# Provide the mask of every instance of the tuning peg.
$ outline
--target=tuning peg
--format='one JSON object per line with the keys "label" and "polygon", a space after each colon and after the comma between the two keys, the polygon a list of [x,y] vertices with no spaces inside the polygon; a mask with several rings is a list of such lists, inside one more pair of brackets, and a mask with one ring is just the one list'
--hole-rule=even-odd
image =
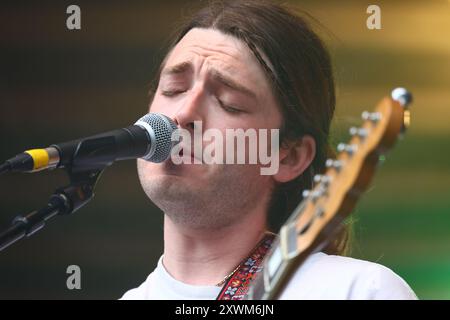
{"label": "tuning peg", "polygon": [[322,180],[323,175],[317,174],[313,177],[314,182],[316,183],[320,183]]}
{"label": "tuning peg", "polygon": [[317,189],[319,190],[310,191],[312,190],[304,190],[302,193],[303,198],[309,198],[313,201],[315,201],[324,194],[325,190],[321,188]]}
{"label": "tuning peg", "polygon": [[381,120],[381,113],[377,112],[372,113],[367,111],[364,111],[361,116],[363,120],[368,120],[374,122],[379,122],[377,121]]}
{"label": "tuning peg", "polygon": [[337,150],[340,152],[346,152],[351,155],[357,151],[357,145],[353,144],[349,145],[350,144],[340,143],[339,143],[337,147]]}
{"label": "tuning peg", "polygon": [[403,88],[400,87],[393,90],[391,94],[392,99],[397,101],[406,109],[408,105],[412,102],[412,95],[407,89]]}
{"label": "tuning peg", "polygon": [[324,193],[326,191],[322,188],[317,189],[319,190],[315,190],[313,191],[311,196],[313,200],[315,200],[322,196]]}
{"label": "tuning peg", "polygon": [[313,179],[315,183],[321,183],[325,185],[326,186],[330,183],[331,179],[331,177],[327,175],[324,175],[316,174]]}
{"label": "tuning peg", "polygon": [[333,168],[337,170],[340,170],[343,164],[342,161],[333,159],[327,159],[325,163],[325,166],[328,168]]}
{"label": "tuning peg", "polygon": [[368,130],[364,128],[351,127],[349,130],[350,135],[354,136],[356,135],[362,138],[366,137],[368,134]]}

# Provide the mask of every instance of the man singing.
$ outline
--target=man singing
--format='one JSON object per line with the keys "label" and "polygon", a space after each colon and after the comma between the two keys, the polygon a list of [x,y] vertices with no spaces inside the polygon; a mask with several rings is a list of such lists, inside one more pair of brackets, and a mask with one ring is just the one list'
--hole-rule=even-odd
{"label": "man singing", "polygon": [[[229,280],[238,272],[257,273],[255,251],[262,260],[274,236],[267,230],[270,216],[287,217],[302,199],[302,190],[311,188],[314,175],[323,171],[326,158],[331,155],[328,143],[329,129],[335,107],[335,91],[330,58],[322,42],[302,18],[281,6],[264,1],[224,1],[210,3],[191,18],[180,30],[161,65],[150,105],[150,111],[168,116],[181,128],[193,133],[200,122],[203,130],[216,129],[225,135],[226,129],[279,129],[278,167],[275,173],[268,175],[261,174],[262,163],[252,164],[206,163],[193,152],[186,156],[202,164],[174,163],[172,157],[160,164],[138,160],[138,169],[140,181],[147,195],[164,213],[164,252],[155,269],[140,287],[127,292],[121,299],[242,299],[246,290],[235,291]],[[386,267],[370,262],[344,257],[348,236],[345,227],[322,251],[312,254],[296,271],[281,295],[280,299],[417,299],[405,281]]]}

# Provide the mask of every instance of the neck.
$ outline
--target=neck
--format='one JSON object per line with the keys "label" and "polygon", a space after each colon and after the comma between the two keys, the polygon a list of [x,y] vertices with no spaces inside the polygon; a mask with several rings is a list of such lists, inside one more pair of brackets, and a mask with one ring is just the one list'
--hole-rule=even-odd
{"label": "neck", "polygon": [[266,230],[265,215],[260,212],[256,212],[252,214],[247,214],[231,225],[220,229],[205,230],[187,228],[176,224],[166,215],[164,222],[164,249],[163,264],[172,277],[182,282],[193,285],[216,285],[235,269],[263,237]]}

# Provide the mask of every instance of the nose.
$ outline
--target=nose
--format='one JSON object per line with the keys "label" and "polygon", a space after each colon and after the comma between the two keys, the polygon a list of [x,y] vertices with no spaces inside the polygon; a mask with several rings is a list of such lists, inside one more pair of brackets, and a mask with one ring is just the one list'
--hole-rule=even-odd
{"label": "nose", "polygon": [[194,121],[203,121],[204,117],[206,101],[206,93],[204,87],[199,85],[186,92],[186,96],[184,100],[174,116],[174,120],[176,124],[182,128],[186,129],[193,132],[194,128]]}

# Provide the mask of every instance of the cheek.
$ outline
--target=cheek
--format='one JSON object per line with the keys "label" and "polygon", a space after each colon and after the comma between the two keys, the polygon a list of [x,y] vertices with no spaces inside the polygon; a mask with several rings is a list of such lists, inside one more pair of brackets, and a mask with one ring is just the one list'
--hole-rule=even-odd
{"label": "cheek", "polygon": [[150,177],[151,175],[160,173],[161,169],[161,165],[160,164],[156,164],[142,159],[138,159],[137,162],[137,168],[138,174],[140,178]]}
{"label": "cheek", "polygon": [[169,118],[173,119],[176,113],[177,108],[179,101],[171,100],[170,100],[165,97],[160,95],[161,94],[156,93],[155,96],[149,106],[149,112],[154,113],[159,113],[169,117]]}
{"label": "cheek", "polygon": [[146,171],[148,171],[148,165],[151,163],[139,158],[137,161],[137,169],[139,177],[142,178],[145,176]]}
{"label": "cheek", "polygon": [[156,113],[161,113],[165,114],[164,111],[164,104],[162,101],[162,100],[158,94],[155,94],[155,96],[151,102],[149,106],[149,112]]}

